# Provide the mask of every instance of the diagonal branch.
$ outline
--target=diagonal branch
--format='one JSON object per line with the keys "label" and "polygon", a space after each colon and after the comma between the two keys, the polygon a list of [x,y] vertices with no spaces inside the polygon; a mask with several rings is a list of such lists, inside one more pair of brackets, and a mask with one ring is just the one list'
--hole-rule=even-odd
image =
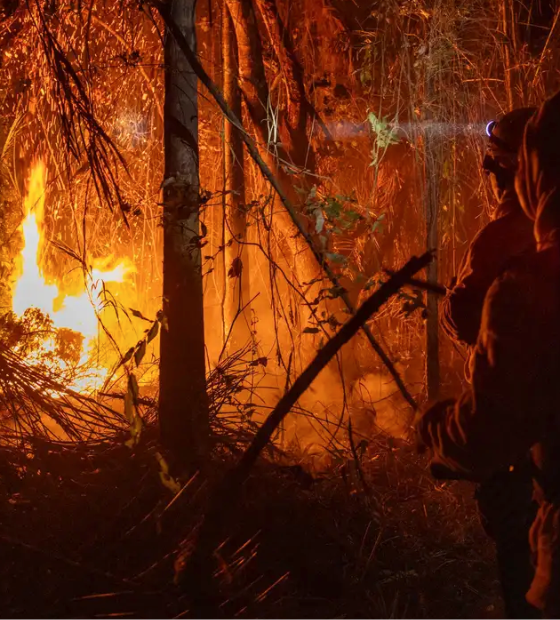
{"label": "diagonal branch", "polygon": [[[304,238],[317,262],[334,286],[341,291],[340,297],[351,314],[355,314],[355,309],[349,297],[323,255],[316,246],[312,237],[306,230],[299,219],[297,212],[270,168],[262,158],[254,141],[244,128],[241,122],[229,107],[217,85],[214,83],[190,48],[187,41],[178,26],[168,15],[165,6],[158,0],[151,0],[150,4],[155,7],[161,16],[180,49],[187,59],[192,69],[217,102],[223,113],[233,126],[237,128],[251,156],[259,167],[263,175],[275,190],[299,233]],[[374,350],[388,369],[400,391],[413,410],[417,411],[418,407],[392,362],[375,338],[367,325],[363,323],[361,327]]]}
{"label": "diagonal branch", "polygon": [[318,352],[316,356],[280,400],[272,412],[258,430],[253,440],[237,464],[227,473],[211,495],[209,507],[202,523],[185,571],[180,575],[181,579],[187,586],[192,585],[194,613],[198,617],[215,617],[211,571],[208,561],[219,539],[223,524],[231,521],[231,515],[241,495],[240,491],[262,451],[270,441],[281,423],[298,400],[327,365],[373,314],[405,285],[419,271],[425,268],[433,260],[433,252],[427,252],[420,257],[412,257],[409,261],[375,292],[371,295],[337,333]]}
{"label": "diagonal branch", "polygon": [[280,400],[273,411],[259,429],[254,440],[243,456],[236,470],[235,482],[239,484],[243,482],[262,450],[270,440],[281,422],[298,400],[329,362],[338,352],[363,326],[372,315],[407,283],[419,271],[425,268],[433,260],[433,252],[427,252],[420,257],[413,257],[409,261],[375,292],[371,295],[335,335],[319,350],[315,358],[307,367],[284,396]]}

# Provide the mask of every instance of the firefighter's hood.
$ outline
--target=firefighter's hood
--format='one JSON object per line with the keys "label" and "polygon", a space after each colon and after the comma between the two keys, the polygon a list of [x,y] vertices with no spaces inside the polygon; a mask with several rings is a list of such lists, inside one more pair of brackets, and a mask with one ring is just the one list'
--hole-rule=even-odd
{"label": "firefighter's hood", "polygon": [[523,210],[535,223],[535,235],[539,248],[560,241],[560,91],[555,95],[546,101],[527,124],[519,157],[519,166],[516,178],[516,188]]}

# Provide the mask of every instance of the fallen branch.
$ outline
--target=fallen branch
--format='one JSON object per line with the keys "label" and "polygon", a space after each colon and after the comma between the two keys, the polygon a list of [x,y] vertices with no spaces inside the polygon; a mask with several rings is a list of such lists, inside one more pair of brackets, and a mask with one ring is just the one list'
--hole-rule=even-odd
{"label": "fallen branch", "polygon": [[193,586],[191,593],[197,606],[194,610],[197,617],[215,617],[216,607],[212,603],[212,581],[208,561],[218,543],[222,525],[226,522],[231,522],[231,513],[239,499],[241,489],[257,459],[291,409],[320,373],[341,349],[359,330],[367,320],[419,271],[425,268],[433,258],[433,253],[427,252],[419,258],[414,256],[409,261],[375,292],[370,296],[340,330],[318,352],[316,356],[280,400],[272,412],[258,430],[253,440],[242,456],[237,465],[228,472],[212,494],[207,512],[200,528],[194,549],[181,576],[182,581]]}
{"label": "fallen branch", "polygon": [[[305,229],[298,217],[297,213],[280,184],[269,167],[260,155],[257,145],[245,129],[242,123],[229,107],[221,92],[202,66],[179,27],[169,16],[165,4],[158,0],[152,0],[146,3],[155,7],[178,46],[187,59],[193,71],[215,99],[227,119],[240,133],[241,137],[247,148],[249,153],[260,169],[262,174],[275,190],[298,231],[304,238],[318,264],[322,268],[334,287],[342,291],[340,297],[351,314],[355,315],[355,309],[350,299],[323,255],[317,248],[312,237]],[[414,399],[407,389],[395,366],[375,338],[367,325],[362,323],[361,327],[374,350],[388,369],[400,391],[413,410],[417,411],[418,407]]]}

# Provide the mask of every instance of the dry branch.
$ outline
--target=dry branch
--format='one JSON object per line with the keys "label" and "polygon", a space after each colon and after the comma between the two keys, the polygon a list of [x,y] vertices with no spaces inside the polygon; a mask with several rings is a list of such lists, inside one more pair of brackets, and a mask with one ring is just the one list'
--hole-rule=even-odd
{"label": "dry branch", "polygon": [[68,440],[78,442],[103,439],[112,436],[118,431],[127,428],[127,423],[122,414],[86,395],[75,392],[61,384],[54,375],[45,368],[31,365],[5,345],[0,343],[0,444],[18,446],[29,440],[41,438],[52,441],[63,441]]}
{"label": "dry branch", "polygon": [[298,400],[327,365],[339,351],[359,330],[368,319],[419,271],[425,268],[433,258],[433,254],[428,252],[419,257],[414,257],[365,301],[362,305],[333,338],[329,340],[281,399],[257,432],[253,440],[235,467],[229,471],[211,496],[209,508],[201,526],[195,546],[186,569],[182,575],[186,582],[194,585],[192,593],[202,608],[193,610],[200,617],[213,617],[211,572],[207,563],[218,540],[222,526],[231,516],[231,512],[240,496],[241,488],[262,451],[269,442],[283,420]]}
{"label": "dry branch", "polygon": [[[270,168],[262,158],[255,143],[228,105],[219,89],[202,66],[190,48],[187,41],[177,25],[169,16],[164,5],[156,0],[152,0],[149,4],[155,7],[161,16],[170,32],[175,39],[180,49],[187,59],[193,71],[212,95],[226,117],[238,130],[251,156],[259,167],[263,175],[272,186],[282,202],[295,226],[308,245],[314,257],[329,279],[337,289],[342,291],[340,296],[349,311],[354,315],[355,309],[350,299],[322,254],[317,248],[311,236],[305,229],[298,217],[297,212]],[[418,407],[414,399],[407,389],[402,379],[390,359],[374,337],[368,325],[362,324],[361,327],[374,350],[388,369],[400,391],[413,410],[417,411]]]}

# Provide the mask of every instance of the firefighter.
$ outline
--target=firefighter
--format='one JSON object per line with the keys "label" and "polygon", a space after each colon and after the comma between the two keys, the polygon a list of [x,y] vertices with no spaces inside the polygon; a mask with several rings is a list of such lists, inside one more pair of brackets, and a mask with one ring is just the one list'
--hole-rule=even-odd
{"label": "firefighter", "polygon": [[520,108],[510,112],[497,122],[490,123],[486,129],[489,136],[486,155],[481,166],[489,178],[497,204],[492,221],[478,233],[468,249],[459,267],[458,273],[442,305],[442,326],[449,336],[456,342],[473,348],[478,336],[483,302],[489,287],[510,258],[534,247],[532,224],[521,208],[515,190],[514,182],[519,150],[525,126],[536,108]]}
{"label": "firefighter", "polygon": [[459,398],[438,403],[424,412],[416,424],[420,439],[432,452],[431,472],[438,478],[461,477],[484,483],[501,471],[513,466],[529,452],[538,512],[530,531],[530,540],[535,568],[527,597],[529,603],[541,610],[545,618],[560,618],[560,93],[544,104],[526,126],[515,183],[522,209],[534,223],[536,249],[513,258],[489,288],[483,305],[481,325],[470,363],[471,385]]}
{"label": "firefighter", "polygon": [[[524,129],[536,108],[521,108],[510,112],[497,122],[489,124],[487,130],[489,137],[483,168],[488,175],[497,203],[493,219],[475,238],[465,254],[456,279],[443,302],[442,326],[455,343],[465,345],[470,353],[475,346],[479,333],[483,304],[490,285],[505,267],[510,259],[535,248],[533,224],[521,207],[515,191],[515,176]],[[528,532],[537,509],[532,497],[532,478],[528,460],[524,458],[511,469],[497,472],[477,488],[476,495],[481,522],[487,534],[494,540],[506,614],[510,618],[541,617],[526,601],[525,595],[532,578]]]}

